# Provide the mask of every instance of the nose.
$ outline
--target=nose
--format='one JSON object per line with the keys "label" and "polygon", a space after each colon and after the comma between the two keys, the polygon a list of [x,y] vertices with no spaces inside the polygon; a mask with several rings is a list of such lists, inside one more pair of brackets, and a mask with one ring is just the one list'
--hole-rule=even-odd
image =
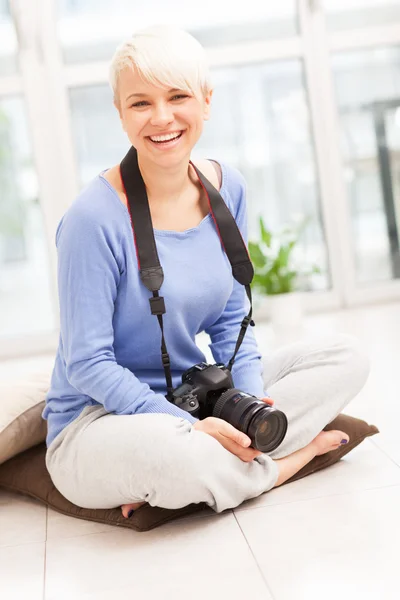
{"label": "nose", "polygon": [[173,121],[174,117],[172,107],[169,106],[168,103],[160,103],[156,105],[155,104],[153,109],[150,121],[152,126],[159,127],[164,127]]}

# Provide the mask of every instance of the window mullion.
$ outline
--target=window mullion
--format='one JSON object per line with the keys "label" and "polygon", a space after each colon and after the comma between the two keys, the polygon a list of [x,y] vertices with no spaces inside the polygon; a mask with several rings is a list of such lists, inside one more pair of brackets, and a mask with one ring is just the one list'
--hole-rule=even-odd
{"label": "window mullion", "polygon": [[337,32],[332,32],[329,36],[329,47],[331,51],[343,51],[347,50],[373,48],[381,46],[391,46],[400,44],[400,30],[399,23],[397,23],[373,27],[374,26],[360,28]]}
{"label": "window mullion", "polygon": [[300,0],[299,4],[301,26],[304,43],[305,74],[309,96],[311,119],[316,149],[316,158],[320,184],[322,213],[331,269],[333,291],[337,294],[338,305],[345,305],[354,287],[355,275],[354,258],[350,241],[352,236],[350,218],[348,211],[346,191],[343,178],[339,133],[339,126],[329,59],[328,42],[323,13],[320,6],[307,0]]}
{"label": "window mullion", "polygon": [[[257,62],[266,62],[294,58],[298,58],[302,53],[302,44],[300,38],[295,37],[287,40],[271,41],[261,41],[250,43],[244,43],[239,45],[219,47],[207,47],[206,51],[210,65],[213,68],[253,64]],[[75,86],[81,86],[103,84],[107,82],[109,63],[100,61],[94,63],[74,64],[65,66],[63,73],[64,84],[68,87]]]}
{"label": "window mullion", "polygon": [[25,4],[20,0],[11,0],[11,7],[18,38],[18,50],[21,81],[21,90],[26,108],[34,161],[37,175],[40,199],[53,283],[52,288],[54,302],[56,295],[55,275],[56,271],[56,259],[53,240],[51,233],[53,224],[55,220],[54,209],[54,188],[55,166],[52,151],[51,115],[48,98],[45,92],[46,79],[38,35],[38,18],[36,2]]}
{"label": "window mullion", "polygon": [[12,0],[12,8],[19,40],[19,60],[23,93],[27,111],[35,165],[38,178],[41,205],[51,268],[53,299],[57,306],[55,233],[58,222],[78,191],[72,147],[68,108],[61,75],[55,76],[56,66],[55,59],[49,57],[58,51],[55,46],[55,22],[51,36],[49,31],[53,10],[49,10],[53,3],[46,0],[38,0],[26,3],[21,0]]}
{"label": "window mullion", "polygon": [[73,137],[68,92],[64,74],[65,68],[59,43],[57,29],[56,4],[55,0],[37,0],[38,4],[40,29],[39,34],[42,41],[43,60],[46,77],[46,89],[51,107],[53,126],[53,144],[59,167],[59,177],[62,182],[63,188],[57,200],[57,222],[76,196],[80,189],[77,166],[75,161]]}

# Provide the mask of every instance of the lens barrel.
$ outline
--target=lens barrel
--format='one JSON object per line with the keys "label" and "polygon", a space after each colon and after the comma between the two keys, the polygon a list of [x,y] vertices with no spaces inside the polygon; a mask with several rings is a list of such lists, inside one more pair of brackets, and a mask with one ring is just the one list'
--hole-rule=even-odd
{"label": "lens barrel", "polygon": [[245,434],[248,435],[252,442],[252,447],[263,452],[270,452],[277,448],[282,442],[286,434],[288,425],[287,417],[283,412],[268,405],[264,402],[254,396],[245,393],[235,388],[226,391],[220,396],[215,405],[213,411],[213,416],[223,419]]}

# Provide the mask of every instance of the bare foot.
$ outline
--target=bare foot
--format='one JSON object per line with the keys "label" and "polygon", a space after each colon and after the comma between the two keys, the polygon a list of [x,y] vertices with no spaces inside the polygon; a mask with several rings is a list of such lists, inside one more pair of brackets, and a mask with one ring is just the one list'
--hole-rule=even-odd
{"label": "bare foot", "polygon": [[345,433],[341,431],[337,430],[333,430],[329,431],[323,431],[314,438],[313,443],[317,450],[316,456],[318,456],[334,450],[338,448],[342,443],[343,440],[349,441],[349,436]]}
{"label": "bare foot", "polygon": [[139,508],[141,506],[147,503],[145,502],[138,502],[140,503],[125,504],[121,506],[122,513],[125,518],[128,518],[128,514],[130,510],[135,510]]}

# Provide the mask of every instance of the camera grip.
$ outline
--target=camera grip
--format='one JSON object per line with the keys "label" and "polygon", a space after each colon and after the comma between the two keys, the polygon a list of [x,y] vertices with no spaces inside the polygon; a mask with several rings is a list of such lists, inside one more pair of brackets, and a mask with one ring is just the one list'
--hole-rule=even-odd
{"label": "camera grip", "polygon": [[199,418],[200,409],[200,405],[199,402],[195,396],[189,395],[189,396],[185,398],[182,402],[183,403],[176,403],[181,409],[186,411],[196,418]]}

